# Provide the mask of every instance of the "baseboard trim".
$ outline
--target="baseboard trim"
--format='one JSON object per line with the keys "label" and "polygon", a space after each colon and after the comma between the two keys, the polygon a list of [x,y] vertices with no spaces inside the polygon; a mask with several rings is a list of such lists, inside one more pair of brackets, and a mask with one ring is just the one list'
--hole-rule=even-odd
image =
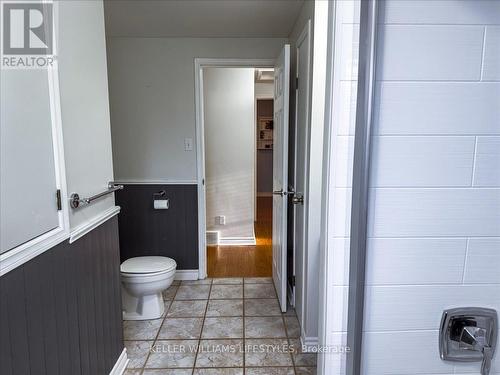
{"label": "baseboard trim", "polygon": [[303,352],[317,352],[319,342],[318,337],[307,337],[301,336],[300,340]]}
{"label": "baseboard trim", "polygon": [[230,246],[237,246],[252,245],[256,245],[256,241],[255,236],[251,237],[220,237],[219,240],[219,245]]}
{"label": "baseboard trim", "polygon": [[197,269],[194,269],[190,270],[177,270],[175,276],[175,280],[197,280],[199,275],[199,270]]}
{"label": "baseboard trim", "polygon": [[124,374],[125,371],[129,361],[126,350],[126,348],[124,348],[122,352],[114,366],[109,374],[110,375],[120,375]]}
{"label": "baseboard trim", "polygon": [[85,235],[111,218],[117,215],[120,211],[120,206],[114,206],[94,217],[88,221],[78,226],[71,231],[70,236],[69,243],[71,244]]}

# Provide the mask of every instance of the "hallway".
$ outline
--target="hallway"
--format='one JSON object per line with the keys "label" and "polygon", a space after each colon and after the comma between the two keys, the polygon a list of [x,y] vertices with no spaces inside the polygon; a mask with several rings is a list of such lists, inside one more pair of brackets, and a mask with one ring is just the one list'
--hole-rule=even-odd
{"label": "hallway", "polygon": [[254,225],[257,244],[252,246],[207,246],[207,265],[209,277],[270,277],[272,274],[272,197],[257,197],[257,220]]}

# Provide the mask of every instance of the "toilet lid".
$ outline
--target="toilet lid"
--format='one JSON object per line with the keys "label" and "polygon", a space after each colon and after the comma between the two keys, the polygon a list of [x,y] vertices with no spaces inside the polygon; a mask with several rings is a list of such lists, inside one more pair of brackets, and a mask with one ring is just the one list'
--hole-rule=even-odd
{"label": "toilet lid", "polygon": [[141,257],[136,257],[128,259],[122,263],[120,268],[121,272],[128,273],[152,273],[164,271],[168,271],[176,268],[176,262],[172,259],[167,257],[157,256],[143,256]]}

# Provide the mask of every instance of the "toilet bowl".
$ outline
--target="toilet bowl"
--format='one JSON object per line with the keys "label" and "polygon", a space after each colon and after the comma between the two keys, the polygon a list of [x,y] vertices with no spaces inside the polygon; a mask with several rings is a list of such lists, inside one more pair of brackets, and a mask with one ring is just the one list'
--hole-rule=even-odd
{"label": "toilet bowl", "polygon": [[176,263],[172,258],[157,256],[146,256],[142,257],[136,257],[128,259],[121,264],[122,302],[123,320],[147,320],[160,318],[163,314],[165,309],[162,295],[162,291],[168,288],[173,282],[176,270]]}

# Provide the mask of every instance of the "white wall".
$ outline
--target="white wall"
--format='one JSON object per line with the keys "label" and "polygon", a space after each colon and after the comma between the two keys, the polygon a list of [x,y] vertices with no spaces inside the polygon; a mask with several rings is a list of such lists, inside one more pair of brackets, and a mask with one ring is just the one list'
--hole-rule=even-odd
{"label": "white wall", "polygon": [[260,98],[273,99],[274,95],[274,83],[266,83],[259,82],[255,83],[255,99]]}
{"label": "white wall", "polygon": [[[195,143],[194,59],[198,57],[203,58],[276,58],[287,39],[275,38],[135,38],[108,38],[108,48],[111,114],[115,173],[116,180],[132,180],[141,181],[162,180],[196,182],[196,151],[184,151],[184,138],[192,138]],[[197,150],[194,143],[193,150]]]}
{"label": "white wall", "polygon": [[[69,194],[76,191],[82,197],[92,195],[106,189],[108,182],[113,180],[113,171],[109,109],[103,5],[101,1],[60,1],[59,6],[59,28],[65,32],[59,33],[59,76],[67,184]],[[70,223],[72,228],[85,223],[114,205],[113,194],[94,202],[91,206],[70,211]]]}
{"label": "white wall", "polygon": [[[464,364],[440,361],[438,348],[438,331],[442,310],[462,306],[484,306],[500,310],[500,157],[500,63],[498,52],[498,36],[500,32],[500,2],[482,1],[385,1],[380,8],[381,22],[378,49],[375,119],[372,142],[372,169],[369,214],[363,357],[363,374],[479,373],[480,363]],[[500,373],[500,356],[497,351],[491,373]]]}
{"label": "white wall", "polygon": [[[220,230],[220,237],[225,237],[253,239],[254,235],[254,215],[255,193],[254,185],[255,173],[255,123],[254,68],[204,68],[203,73],[203,91],[205,150],[206,210],[207,230]],[[226,225],[216,225],[215,217],[223,214],[226,218]]]}

